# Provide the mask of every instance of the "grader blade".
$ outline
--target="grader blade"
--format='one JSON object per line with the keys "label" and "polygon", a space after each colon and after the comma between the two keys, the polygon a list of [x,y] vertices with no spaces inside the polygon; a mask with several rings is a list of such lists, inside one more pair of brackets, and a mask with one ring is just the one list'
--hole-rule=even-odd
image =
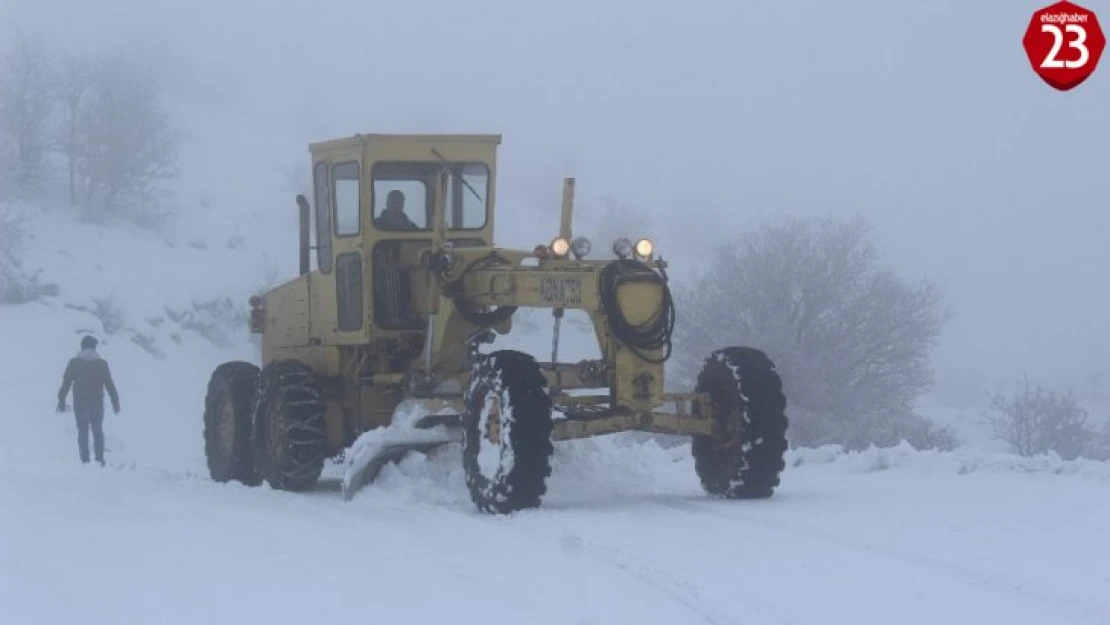
{"label": "grader blade", "polygon": [[426,453],[442,445],[462,441],[462,432],[457,415],[429,415],[420,419],[411,426],[379,428],[365,433],[356,440],[348,457],[341,485],[342,496],[345,501],[350,501],[359,490],[376,479],[382,468],[389,462],[398,462],[410,452]]}

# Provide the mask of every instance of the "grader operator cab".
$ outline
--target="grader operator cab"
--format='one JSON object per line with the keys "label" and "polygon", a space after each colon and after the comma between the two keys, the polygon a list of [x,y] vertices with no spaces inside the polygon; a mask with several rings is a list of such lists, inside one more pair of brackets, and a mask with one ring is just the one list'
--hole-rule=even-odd
{"label": "grader operator cab", "polygon": [[[591,258],[591,242],[572,234],[573,179],[564,180],[559,234],[530,250],[502,249],[493,244],[498,135],[360,135],[309,145],[314,184],[313,202],[300,195],[300,276],[251,299],[251,331],[261,335],[261,363],[227,362],[212,372],[204,405],[204,442],[211,479],[297,491],[314,489],[329,458],[346,460],[343,490],[348,499],[387,463],[443,444],[461,443],[466,485],[478,510],[501,514],[539,506],[550,474],[554,441],[628,431],[690,435],[697,476],[708,494],[728,498],[771,497],[784,467],[787,421],[781,381],[767,355],[750,347],[727,347],[709,354],[692,393],[664,393],[664,363],[670,357],[675,314],[664,263],[648,238],[616,240],[610,258]],[[521,307],[551,309],[554,329],[550,362],[516,351],[489,347],[512,328],[513,313]],[[572,363],[558,362],[560,323],[566,309],[585,310],[593,324],[601,358]]]}

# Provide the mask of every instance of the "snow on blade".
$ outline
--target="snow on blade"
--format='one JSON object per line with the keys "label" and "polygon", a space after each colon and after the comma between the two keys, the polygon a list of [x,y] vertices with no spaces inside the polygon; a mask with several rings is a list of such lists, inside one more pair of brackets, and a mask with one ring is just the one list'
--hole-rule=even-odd
{"label": "snow on blade", "polygon": [[437,445],[461,441],[461,433],[458,429],[440,425],[430,428],[415,428],[416,421],[428,414],[421,404],[412,401],[410,407],[403,404],[397,408],[392,425],[364,432],[349,449],[346,458],[341,486],[343,498],[349,501],[358,491],[375,477],[385,463],[398,460],[408,452],[425,450]]}

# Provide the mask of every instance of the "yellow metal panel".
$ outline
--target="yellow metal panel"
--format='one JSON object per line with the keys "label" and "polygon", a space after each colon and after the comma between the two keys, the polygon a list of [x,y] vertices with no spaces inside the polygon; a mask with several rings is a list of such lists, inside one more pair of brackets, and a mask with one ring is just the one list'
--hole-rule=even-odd
{"label": "yellow metal panel", "polygon": [[661,283],[629,282],[621,285],[617,290],[617,303],[627,322],[635,326],[644,325],[652,321],[664,312],[663,301],[664,287]]}
{"label": "yellow metal panel", "polygon": [[272,348],[307,345],[310,331],[310,273],[298,277],[271,290],[264,295],[265,325],[263,335],[263,356]]}
{"label": "yellow metal panel", "polygon": [[338,347],[320,346],[312,347],[280,347],[273,349],[269,356],[264,360],[264,364],[283,359],[295,359],[309,366],[317,376],[332,377],[340,375],[340,353]]}
{"label": "yellow metal panel", "polygon": [[[598,274],[592,267],[583,265],[564,268],[552,268],[520,266],[507,266],[473,270],[464,278],[467,296],[477,303],[483,305],[501,305],[510,304],[525,307],[554,308],[559,307],[571,309],[596,310],[598,306]],[[467,265],[465,259],[460,264]]]}
{"label": "yellow metal panel", "polygon": [[664,385],[664,365],[646,361],[628,347],[617,343],[615,354],[615,373],[612,389],[616,396],[619,405],[626,406],[637,411],[645,411],[653,409],[663,403]]}
{"label": "yellow metal panel", "polygon": [[326,273],[315,272],[313,280],[313,296],[309,303],[311,310],[311,332],[313,339],[317,340],[326,345],[336,344],[338,340],[335,275],[333,266],[333,271]]}

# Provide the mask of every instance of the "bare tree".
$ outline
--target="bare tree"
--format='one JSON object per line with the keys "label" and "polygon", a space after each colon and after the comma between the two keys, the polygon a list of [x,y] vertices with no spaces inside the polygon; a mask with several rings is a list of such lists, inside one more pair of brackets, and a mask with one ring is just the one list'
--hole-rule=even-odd
{"label": "bare tree", "polygon": [[791,437],[794,444],[811,445],[837,442],[856,449],[873,444],[897,444],[902,438],[919,447],[953,446],[951,435],[937,430],[914,413],[913,403],[934,381],[929,356],[949,314],[942,307],[940,290],[929,282],[907,283],[880,265],[867,222],[860,219],[826,219],[768,224],[710,252],[710,265],[690,280],[674,286],[677,314],[675,366],[678,381],[691,385],[704,357],[720,346],[747,344],[765,350],[775,361],[786,386],[791,407]]}
{"label": "bare tree", "polygon": [[[80,195],[87,206],[104,212],[136,219],[159,216],[164,207],[159,204],[165,190],[159,185],[177,175],[178,150],[182,136],[173,128],[161,101],[162,92],[157,75],[120,54],[109,54],[96,59],[87,70],[76,70],[69,74],[77,83],[66,85],[66,91],[74,97],[75,140],[69,154],[73,157],[73,169]],[[87,91],[80,88],[87,76]]]}
{"label": "bare tree", "polygon": [[86,144],[82,139],[82,128],[86,121],[88,97],[93,67],[88,59],[67,53],[63,53],[59,61],[55,84],[55,91],[59,109],[59,116],[54,138],[55,145],[64,158],[67,175],[67,187],[70,204],[75,207],[78,202],[78,168],[87,163]]}
{"label": "bare tree", "polygon": [[0,136],[8,145],[5,172],[13,187],[20,193],[34,193],[42,190],[49,172],[49,136],[53,102],[51,64],[49,55],[41,35],[29,35],[17,30],[0,62]]}
{"label": "bare tree", "polygon": [[1025,376],[1012,394],[998,393],[990,394],[990,402],[984,418],[992,427],[996,436],[1007,443],[1015,453],[1028,457],[1046,453],[1051,451],[1068,460],[1080,457],[1096,437],[1096,433],[1088,422],[1088,413],[1073,394],[1050,390],[1035,384]]}
{"label": "bare tree", "polygon": [[22,273],[20,257],[25,237],[25,232],[22,221],[10,208],[0,205],[0,301],[5,301],[9,292],[22,280]]}
{"label": "bare tree", "polygon": [[1086,455],[1093,459],[1105,461],[1110,460],[1110,415],[1104,415],[1101,425],[1095,428],[1095,431],[1087,447],[1088,451]]}
{"label": "bare tree", "polygon": [[1110,402],[1110,379],[1110,370],[1101,369],[1103,370],[1095,370],[1089,373],[1083,385],[1083,393],[1087,396],[1090,401],[1097,403],[1105,403]]}

